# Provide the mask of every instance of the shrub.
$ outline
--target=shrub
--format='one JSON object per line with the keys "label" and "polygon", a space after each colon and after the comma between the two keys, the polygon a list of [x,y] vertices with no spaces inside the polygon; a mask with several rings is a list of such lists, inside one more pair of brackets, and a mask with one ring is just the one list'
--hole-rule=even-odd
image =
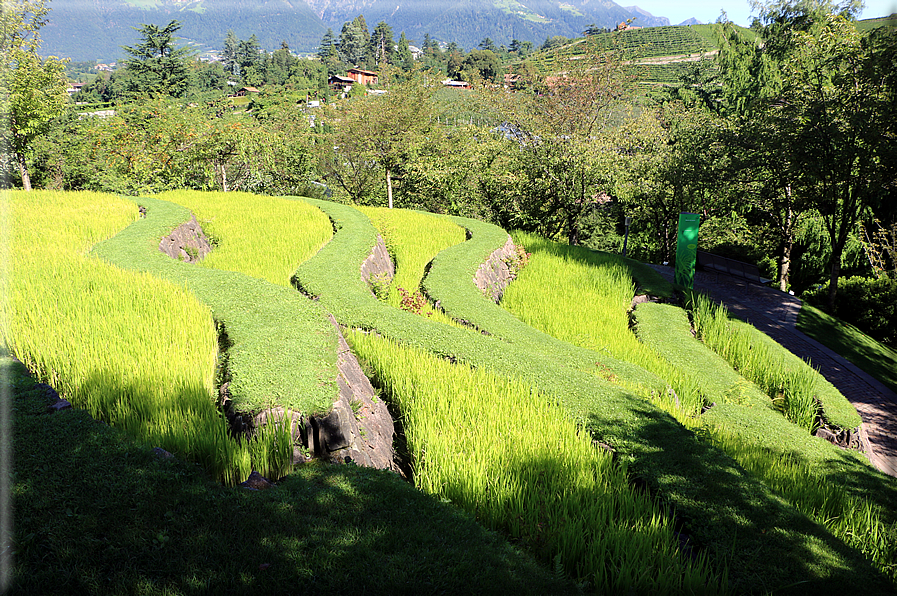
{"label": "shrub", "polygon": [[803,293],[801,297],[810,304],[842,320],[855,326],[876,340],[893,348],[897,348],[897,279],[886,277],[877,279],[854,276],[839,281],[834,312],[827,305],[828,283]]}

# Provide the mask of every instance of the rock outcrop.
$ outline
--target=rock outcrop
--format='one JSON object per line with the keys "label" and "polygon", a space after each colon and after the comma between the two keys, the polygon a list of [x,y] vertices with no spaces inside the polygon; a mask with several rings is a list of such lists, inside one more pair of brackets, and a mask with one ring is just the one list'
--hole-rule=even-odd
{"label": "rock outcrop", "polygon": [[483,293],[497,303],[501,300],[505,288],[516,276],[516,270],[514,264],[519,259],[517,249],[510,236],[504,246],[494,251],[490,256],[478,269],[473,280]]}
{"label": "rock outcrop", "polygon": [[211,246],[201,227],[194,216],[190,220],[179,226],[160,241],[159,249],[172,258],[187,262],[195,262],[200,260],[211,251]]}
{"label": "rock outcrop", "polygon": [[314,458],[340,463],[354,463],[362,466],[401,471],[395,460],[393,446],[394,424],[385,402],[379,399],[341,333],[333,317],[330,321],[337,327],[339,346],[337,366],[339,394],[330,411],[325,415],[311,416],[281,407],[266,409],[254,415],[233,410],[227,399],[224,408],[234,434],[251,433],[266,425],[290,418],[293,446],[293,464],[299,464]]}
{"label": "rock outcrop", "polygon": [[386,288],[395,274],[395,266],[389,254],[382,236],[377,234],[377,243],[372,250],[370,254],[361,265],[361,277],[370,286],[373,293],[378,296],[379,288]]}

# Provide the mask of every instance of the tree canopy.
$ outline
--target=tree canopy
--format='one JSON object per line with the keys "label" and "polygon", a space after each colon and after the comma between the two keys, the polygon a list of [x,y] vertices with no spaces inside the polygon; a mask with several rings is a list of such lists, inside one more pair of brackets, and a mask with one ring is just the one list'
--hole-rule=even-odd
{"label": "tree canopy", "polygon": [[176,40],[175,33],[182,27],[178,21],[173,20],[163,27],[153,24],[144,24],[134,29],[142,36],[140,42],[134,46],[121,46],[131,57],[124,62],[131,75],[131,93],[136,96],[162,96],[183,97],[188,90],[190,74],[187,62],[190,52],[189,48],[175,46]]}

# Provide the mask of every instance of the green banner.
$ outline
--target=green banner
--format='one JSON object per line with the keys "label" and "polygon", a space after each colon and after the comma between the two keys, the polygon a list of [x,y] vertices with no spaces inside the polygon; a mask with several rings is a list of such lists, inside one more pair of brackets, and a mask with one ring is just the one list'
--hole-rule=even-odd
{"label": "green banner", "polygon": [[699,214],[681,213],[679,219],[677,249],[675,263],[675,283],[690,289],[693,288],[700,218]]}

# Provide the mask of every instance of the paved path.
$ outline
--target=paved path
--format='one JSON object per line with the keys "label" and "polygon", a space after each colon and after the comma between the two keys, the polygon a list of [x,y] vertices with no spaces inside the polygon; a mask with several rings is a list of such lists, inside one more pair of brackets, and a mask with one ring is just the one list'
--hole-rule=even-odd
{"label": "paved path", "polygon": [[[897,394],[842,357],[796,329],[796,320],[802,304],[801,300],[777,290],[749,282],[722,273],[697,271],[695,277],[695,289],[707,292],[716,301],[723,302],[732,313],[749,322],[795,354],[807,360],[855,406],[863,421],[862,429],[868,439],[869,451],[867,455],[876,468],[892,476],[897,476]],[[672,267],[654,266],[666,279],[673,281]]]}

